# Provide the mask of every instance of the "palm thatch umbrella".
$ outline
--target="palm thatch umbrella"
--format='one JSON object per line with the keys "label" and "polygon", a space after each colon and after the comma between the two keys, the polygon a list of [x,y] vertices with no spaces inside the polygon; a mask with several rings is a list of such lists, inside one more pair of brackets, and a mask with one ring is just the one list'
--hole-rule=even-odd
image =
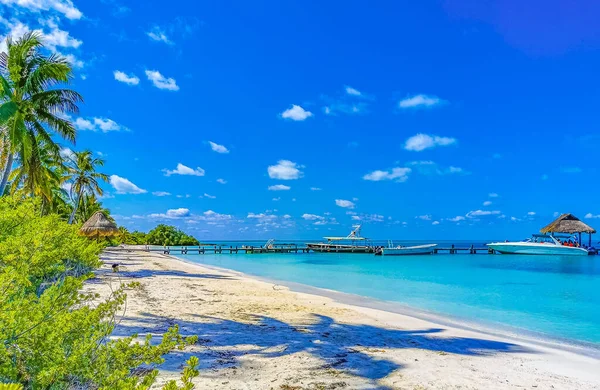
{"label": "palm thatch umbrella", "polygon": [[100,237],[113,236],[118,234],[119,232],[117,225],[106,217],[105,213],[98,211],[91,216],[83,225],[80,230],[80,234],[84,235],[88,237],[95,237],[97,240]]}
{"label": "palm thatch umbrella", "polygon": [[541,233],[561,233],[572,234],[579,233],[579,241],[581,244],[581,233],[589,233],[589,243],[591,247],[591,235],[597,232],[596,230],[583,222],[573,215],[569,213],[561,215],[554,221],[542,229],[541,228]]}

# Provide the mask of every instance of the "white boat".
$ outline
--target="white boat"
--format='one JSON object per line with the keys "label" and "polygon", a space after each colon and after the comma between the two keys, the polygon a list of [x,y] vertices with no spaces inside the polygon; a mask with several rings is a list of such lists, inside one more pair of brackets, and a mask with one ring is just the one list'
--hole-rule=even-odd
{"label": "white boat", "polygon": [[400,246],[402,245],[394,246],[393,243],[389,240],[387,249],[384,247],[379,249],[376,253],[378,255],[388,256],[395,255],[421,255],[432,254],[437,244],[430,244],[414,246]]}
{"label": "white boat", "polygon": [[356,243],[364,243],[368,240],[360,235],[361,225],[355,225],[354,228],[348,236],[344,237],[324,237],[327,242],[319,243],[307,243],[307,248],[315,252],[336,253],[375,253],[375,248],[370,245],[360,245]]}
{"label": "white boat", "polygon": [[569,246],[565,245],[556,237],[550,234],[545,235],[537,234],[525,241],[517,242],[500,242],[487,244],[489,247],[502,254],[542,255],[586,256],[589,254],[587,249],[575,246]]}

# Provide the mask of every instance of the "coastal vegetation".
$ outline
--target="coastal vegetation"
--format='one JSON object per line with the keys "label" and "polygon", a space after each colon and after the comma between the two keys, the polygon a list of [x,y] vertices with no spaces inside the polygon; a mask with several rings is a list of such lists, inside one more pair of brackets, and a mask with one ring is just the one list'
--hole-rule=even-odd
{"label": "coastal vegetation", "polygon": [[[162,356],[175,348],[182,348],[196,341],[194,337],[183,339],[175,325],[163,335],[160,343],[152,343],[150,336],[140,341],[136,335],[116,340],[109,338],[124,309],[127,291],[137,288],[137,283],[117,286],[106,300],[84,289],[84,282],[94,277],[93,270],[101,266],[99,256],[105,244],[79,235],[79,226],[99,210],[110,218],[110,212],[102,206],[99,197],[103,195],[101,183],[107,180],[107,175],[99,171],[105,163],[90,150],[74,151],[60,146],[59,141],[76,142],[76,131],[70,117],[77,114],[84,97],[68,87],[73,76],[71,67],[65,58],[57,54],[47,54],[38,34],[31,32],[16,40],[7,37],[6,52],[0,53],[0,383],[14,383],[16,388],[42,389],[94,388],[99,389],[149,389],[158,374],[153,367],[163,361]],[[191,245],[195,239],[172,227],[161,225],[148,234],[121,229],[123,239],[171,245],[176,244]],[[173,381],[165,385],[166,390],[192,389],[191,379],[197,375],[198,359],[192,356],[182,374],[183,388]],[[137,370],[142,365],[151,369]]]}

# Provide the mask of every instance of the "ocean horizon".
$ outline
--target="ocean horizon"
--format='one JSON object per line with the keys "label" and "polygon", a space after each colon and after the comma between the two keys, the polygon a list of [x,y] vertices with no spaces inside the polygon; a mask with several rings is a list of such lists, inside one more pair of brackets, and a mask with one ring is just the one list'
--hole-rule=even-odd
{"label": "ocean horizon", "polygon": [[[253,276],[278,281],[294,283],[399,304],[420,311],[494,329],[510,330],[514,335],[525,334],[537,338],[600,349],[600,298],[595,292],[600,282],[600,265],[595,256],[545,256],[446,254],[418,256],[384,257],[367,254],[324,254],[320,253],[288,254],[227,254],[175,255],[183,260],[205,265],[229,269]],[[396,242],[415,244],[422,241],[401,241]],[[477,244],[475,239],[464,243]],[[459,246],[461,241],[452,241]]]}

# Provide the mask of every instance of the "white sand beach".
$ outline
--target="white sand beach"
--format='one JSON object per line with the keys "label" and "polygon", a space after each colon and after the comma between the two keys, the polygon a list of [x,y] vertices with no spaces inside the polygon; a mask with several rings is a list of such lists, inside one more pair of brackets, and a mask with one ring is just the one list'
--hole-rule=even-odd
{"label": "white sand beach", "polygon": [[[138,251],[106,251],[101,258],[106,262],[96,278],[85,287],[106,295],[119,283],[134,280],[141,284],[141,289],[129,292],[126,313],[114,333],[116,337],[136,333],[161,335],[172,325],[179,324],[182,335],[198,335],[200,342],[186,350],[171,353],[160,369],[159,384],[178,376],[186,360],[193,354],[200,358],[200,375],[195,381],[198,389],[529,389],[600,389],[600,360],[574,352],[442,325],[409,316],[342,303],[325,296],[295,292],[288,288],[235,273],[187,263],[172,257]],[[119,273],[112,273],[112,263],[120,263]]]}

